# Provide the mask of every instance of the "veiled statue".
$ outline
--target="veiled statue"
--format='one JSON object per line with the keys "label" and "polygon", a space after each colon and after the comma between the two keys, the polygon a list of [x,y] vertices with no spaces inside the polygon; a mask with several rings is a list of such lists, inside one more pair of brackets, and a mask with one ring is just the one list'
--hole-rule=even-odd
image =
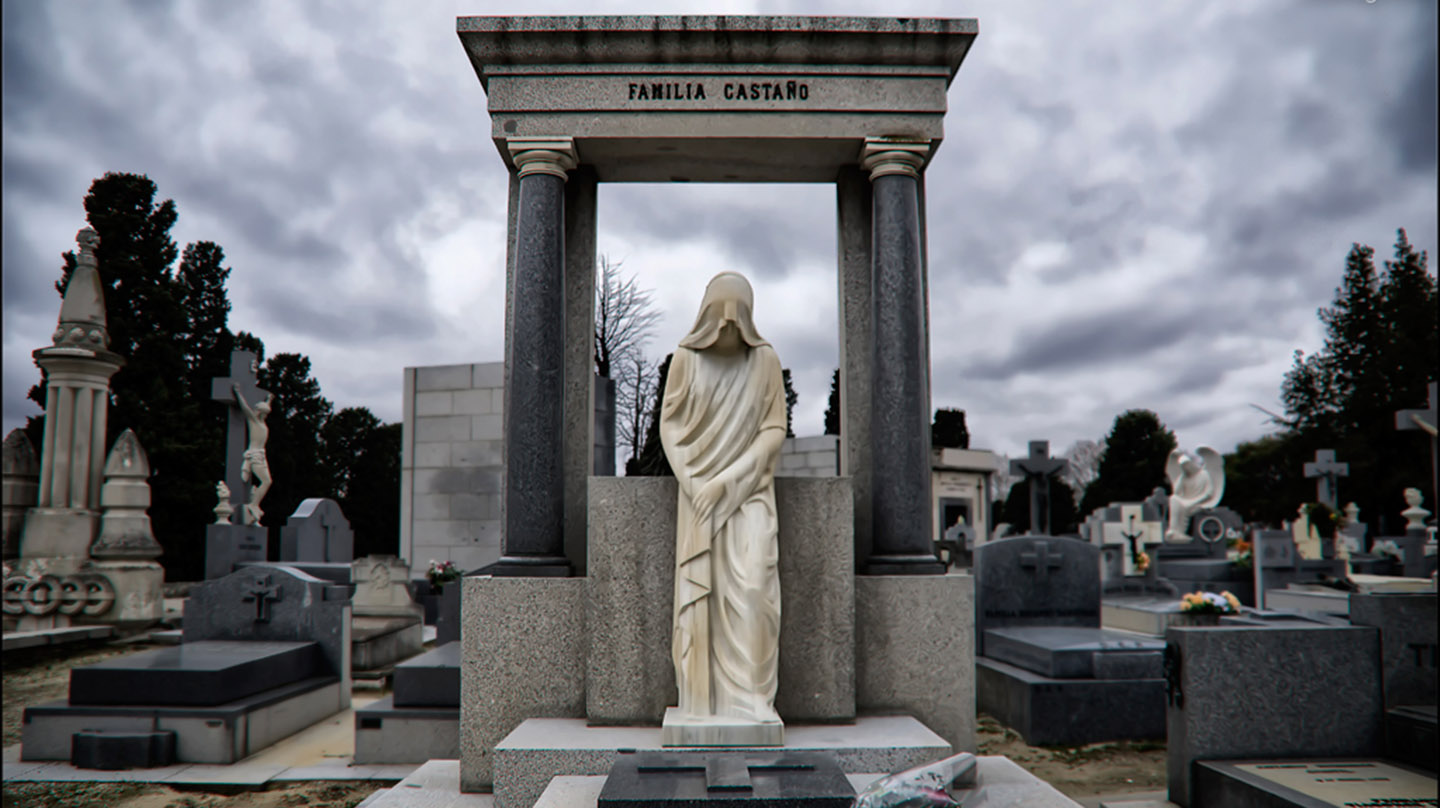
{"label": "veiled statue", "polygon": [[773,706],[777,688],[780,597],[774,475],[786,428],[786,408],[781,366],[773,347],[759,335],[752,320],[753,292],[747,280],[735,272],[717,274],[708,284],[695,325],[673,354],[659,419],[661,441],[678,483],[676,565],[672,651],[678,689],[678,706],[668,709],[662,734],[663,745],[783,745],[783,725]]}
{"label": "veiled statue", "polygon": [[1168,527],[1164,538],[1169,542],[1184,542],[1189,540],[1188,527],[1192,516],[1198,511],[1217,506],[1223,494],[1225,477],[1223,456],[1211,447],[1202,446],[1196,449],[1193,456],[1179,449],[1172,450],[1167,461],[1166,469],[1172,492],[1169,498]]}

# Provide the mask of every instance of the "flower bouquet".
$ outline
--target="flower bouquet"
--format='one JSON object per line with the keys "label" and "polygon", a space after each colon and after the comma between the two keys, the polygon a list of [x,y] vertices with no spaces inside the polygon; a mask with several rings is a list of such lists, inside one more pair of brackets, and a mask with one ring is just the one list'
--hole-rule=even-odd
{"label": "flower bouquet", "polygon": [[443,591],[444,585],[451,581],[458,580],[462,575],[461,571],[450,561],[438,562],[431,559],[426,574],[433,591],[437,594]]}
{"label": "flower bouquet", "polygon": [[1231,563],[1242,569],[1251,569],[1253,565],[1253,548],[1252,543],[1244,539],[1230,539],[1227,555]]}
{"label": "flower bouquet", "polygon": [[1237,598],[1228,591],[1218,593],[1197,591],[1182,596],[1180,614],[1188,619],[1185,622],[1191,625],[1219,625],[1219,616],[1226,614],[1237,614],[1241,608]]}
{"label": "flower bouquet", "polygon": [[1151,559],[1148,553],[1143,551],[1139,551],[1134,554],[1132,560],[1136,571],[1140,573],[1145,573],[1149,568],[1151,564]]}

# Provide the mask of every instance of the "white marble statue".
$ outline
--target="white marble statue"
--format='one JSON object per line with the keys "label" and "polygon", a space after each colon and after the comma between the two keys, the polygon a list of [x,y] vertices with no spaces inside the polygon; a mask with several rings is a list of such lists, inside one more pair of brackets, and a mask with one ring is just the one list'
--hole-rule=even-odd
{"label": "white marble statue", "polygon": [[1197,511],[1216,506],[1224,493],[1224,458],[1213,448],[1203,446],[1197,448],[1193,456],[1177,448],[1170,453],[1166,468],[1172,491],[1168,505],[1168,527],[1164,536],[1167,542],[1185,542],[1191,540],[1187,530],[1191,518]]}
{"label": "white marble statue", "polygon": [[241,479],[251,487],[249,500],[242,508],[243,524],[259,524],[263,514],[260,505],[272,482],[265,451],[265,446],[268,439],[268,427],[265,423],[272,406],[273,395],[267,395],[266,399],[252,407],[245,401],[237,383],[232,388],[236,399],[247,421],[247,448],[243,456]]}
{"label": "white marble statue", "polygon": [[1430,511],[1421,507],[1423,500],[1423,495],[1418,488],[1411,487],[1404,489],[1404,497],[1408,508],[1400,514],[1407,519],[1406,530],[1416,529],[1421,530],[1426,529],[1425,520],[1431,515]]}
{"label": "white marble statue", "polygon": [[752,320],[753,293],[746,278],[728,271],[710,280],[694,326],[674,354],[664,393],[660,424],[661,440],[679,486],[672,653],[679,695],[678,706],[667,711],[662,741],[666,745],[783,745],[783,725],[773,706],[777,687],[780,602],[774,474],[786,429],[786,407],[780,363],[771,345],[758,335]]}

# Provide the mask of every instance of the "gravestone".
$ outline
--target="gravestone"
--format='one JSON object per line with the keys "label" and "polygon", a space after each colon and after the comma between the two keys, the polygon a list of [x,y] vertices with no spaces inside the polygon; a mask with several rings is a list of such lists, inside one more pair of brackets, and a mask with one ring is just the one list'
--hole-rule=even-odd
{"label": "gravestone", "polygon": [[1067,626],[1098,627],[1100,623],[1100,582],[1099,549],[1091,544],[1071,539],[1036,536],[1026,536],[992,541],[976,547],[977,654],[984,654],[986,629],[1016,626]]}
{"label": "gravestone", "polygon": [[1164,734],[1161,641],[1101,628],[1100,547],[1072,539],[1029,536],[988,542],[976,549],[977,631],[976,689],[979,708],[1020,733],[1031,745],[1082,744],[1116,740],[1158,738]]}
{"label": "gravestone", "polygon": [[228,576],[245,562],[266,562],[268,550],[268,530],[262,525],[217,524],[213,523],[206,525],[206,551],[205,576],[208,581]]}
{"label": "gravestone", "polygon": [[16,428],[7,435],[0,450],[0,495],[4,496],[0,504],[0,528],[3,532],[3,551],[0,558],[11,559],[19,556],[21,536],[26,510],[35,506],[39,488],[40,460],[24,430]]}
{"label": "gravestone", "polygon": [[353,531],[339,504],[329,498],[310,498],[302,501],[281,530],[280,561],[290,561],[350,564],[353,560]]}
{"label": "gravestone", "polygon": [[459,726],[461,645],[457,640],[438,645],[435,649],[394,665],[392,694],[356,710],[355,731],[355,764],[388,764],[421,763],[433,759],[455,759],[459,753]]}
{"label": "gravestone", "polygon": [[352,599],[353,617],[353,663],[355,671],[379,671],[420,652],[423,646],[423,607],[415,602],[408,583],[408,564],[396,556],[376,555],[352,561],[352,572],[355,589]]}
{"label": "gravestone", "polygon": [[1048,441],[1030,441],[1028,457],[1010,460],[1010,474],[1023,475],[1029,487],[1031,532],[1040,535],[1050,535],[1050,475],[1065,467],[1067,461],[1062,458],[1051,458],[1048,454]]}
{"label": "gravestone", "polygon": [[1151,556],[1151,570],[1155,561],[1153,548],[1163,542],[1164,524],[1163,519],[1150,502],[1142,503],[1112,503],[1106,507],[1096,509],[1082,526],[1082,536],[1102,549],[1102,579],[1107,583],[1121,578],[1143,574],[1137,565],[1138,555],[1143,552]]}
{"label": "gravestone", "polygon": [[170,744],[178,762],[228,764],[254,754],[266,746],[350,706],[348,591],[288,568],[245,570],[193,588],[186,606],[182,644],[108,660],[71,671],[69,699],[26,708],[21,756],[25,760],[70,760],[76,764],[131,759],[138,765],[162,765],[171,761],[148,752],[152,743]]}
{"label": "gravestone", "polygon": [[1196,761],[1371,756],[1381,753],[1383,702],[1381,688],[1380,631],[1366,627],[1332,626],[1265,628],[1230,626],[1215,628],[1171,627],[1166,631],[1166,663],[1167,782],[1169,799],[1182,806],[1205,808],[1192,797],[1192,779]]}
{"label": "gravestone", "polygon": [[1349,475],[1348,463],[1339,463],[1335,461],[1335,451],[1330,449],[1320,449],[1315,452],[1314,461],[1305,463],[1303,469],[1305,478],[1317,478],[1316,501],[1325,505],[1335,511],[1338,507],[1338,479]]}
{"label": "gravestone", "polygon": [[1437,688],[1437,595],[1433,592],[1417,594],[1351,594],[1349,616],[1352,625],[1380,628],[1383,659],[1385,707],[1390,708],[1415,705],[1435,705]]}

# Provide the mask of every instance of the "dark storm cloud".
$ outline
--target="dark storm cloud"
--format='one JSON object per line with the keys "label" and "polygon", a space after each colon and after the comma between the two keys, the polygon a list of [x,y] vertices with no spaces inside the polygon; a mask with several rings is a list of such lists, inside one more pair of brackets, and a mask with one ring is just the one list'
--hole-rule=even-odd
{"label": "dark storm cloud", "polygon": [[1437,5],[1432,3],[1415,3],[1417,19],[1410,29],[1414,49],[1408,75],[1383,117],[1385,131],[1392,137],[1400,168],[1410,171],[1432,169],[1436,166],[1437,146],[1437,38],[1435,34],[1437,22]]}

